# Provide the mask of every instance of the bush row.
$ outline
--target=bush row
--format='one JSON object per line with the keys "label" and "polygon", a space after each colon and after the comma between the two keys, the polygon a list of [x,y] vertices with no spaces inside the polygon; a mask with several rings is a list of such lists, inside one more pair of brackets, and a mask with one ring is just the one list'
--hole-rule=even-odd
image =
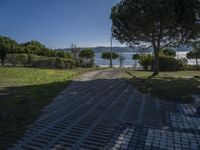
{"label": "bush row", "polygon": [[[185,67],[187,63],[187,60],[183,59],[177,59],[173,57],[165,56],[160,56],[159,59],[159,67],[160,71],[177,71],[184,70]],[[139,60],[140,65],[142,66],[144,70],[152,70],[153,66],[153,56],[151,55],[144,55],[146,56],[142,56]]]}
{"label": "bush row", "polygon": [[188,71],[200,71],[200,65],[185,65],[183,70]]}
{"label": "bush row", "polygon": [[60,69],[69,68],[73,68],[80,64],[79,63],[72,59],[68,59],[56,57],[43,57],[39,56],[32,54],[34,55],[20,54],[9,54],[6,61],[7,61],[7,63],[13,66],[30,66],[34,67],[49,68],[56,68]]}
{"label": "bush row", "polygon": [[176,59],[172,57],[169,57],[161,56],[159,60],[159,67],[160,71],[179,71],[183,70],[185,65],[186,65],[186,62],[184,60],[180,59]]}

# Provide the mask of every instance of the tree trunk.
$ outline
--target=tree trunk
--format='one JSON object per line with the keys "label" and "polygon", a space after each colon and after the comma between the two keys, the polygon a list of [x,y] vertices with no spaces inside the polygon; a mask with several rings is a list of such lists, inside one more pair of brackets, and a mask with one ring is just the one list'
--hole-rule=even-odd
{"label": "tree trunk", "polygon": [[135,69],[137,69],[137,60],[135,60]]}
{"label": "tree trunk", "polygon": [[198,67],[198,56],[196,56],[196,64]]}
{"label": "tree trunk", "polygon": [[1,63],[3,67],[4,65],[4,59],[1,59]]}
{"label": "tree trunk", "polygon": [[153,71],[153,75],[151,76],[155,76],[159,74],[159,49],[154,49],[154,62]]}

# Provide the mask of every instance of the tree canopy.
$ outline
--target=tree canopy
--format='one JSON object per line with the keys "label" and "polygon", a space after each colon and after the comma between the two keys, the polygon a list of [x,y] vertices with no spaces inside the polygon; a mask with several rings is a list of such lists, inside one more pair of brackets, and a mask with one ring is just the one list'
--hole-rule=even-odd
{"label": "tree canopy", "polygon": [[159,53],[160,49],[164,48],[170,45],[178,43],[184,43],[199,40],[198,37],[200,37],[200,24],[199,20],[200,16],[200,0],[121,0],[117,5],[112,8],[111,18],[112,22],[112,33],[114,37],[122,43],[125,43],[130,46],[134,46],[140,43],[144,43],[149,44],[153,47],[154,51],[154,75],[159,74]]}
{"label": "tree canopy", "polygon": [[0,37],[0,56],[2,65],[4,65],[4,62],[7,55],[9,53],[16,47],[17,43],[16,41],[11,39],[12,38],[1,36]]}
{"label": "tree canopy", "polygon": [[89,59],[94,57],[95,55],[93,50],[89,48],[86,48],[84,49],[80,52],[79,57],[82,58]]}
{"label": "tree canopy", "polygon": [[141,57],[141,55],[139,54],[133,54],[132,59],[135,60],[139,60]]}
{"label": "tree canopy", "polygon": [[[111,52],[103,52],[101,57],[103,58],[101,59],[110,59],[111,57]],[[113,52],[112,53],[112,59],[117,59],[119,56],[117,53]]]}
{"label": "tree canopy", "polygon": [[162,49],[161,51],[161,54],[167,56],[171,57],[175,57],[176,56],[176,52],[172,49],[168,49],[170,48],[166,49]]}
{"label": "tree canopy", "polygon": [[189,59],[196,59],[196,65],[198,65],[198,59],[200,59],[200,45],[199,44],[195,44],[194,46],[193,44],[193,50],[187,53],[186,57]]}
{"label": "tree canopy", "polygon": [[40,56],[51,57],[69,58],[71,59],[72,58],[72,54],[69,53],[62,50],[53,50],[49,48],[48,48],[44,45],[37,41],[30,41],[25,43],[21,43],[19,44],[14,40],[11,39],[11,38],[3,36],[0,36],[0,58],[2,61],[2,65],[4,65],[4,62],[6,58],[7,54],[26,54],[30,55],[31,54],[35,54]]}

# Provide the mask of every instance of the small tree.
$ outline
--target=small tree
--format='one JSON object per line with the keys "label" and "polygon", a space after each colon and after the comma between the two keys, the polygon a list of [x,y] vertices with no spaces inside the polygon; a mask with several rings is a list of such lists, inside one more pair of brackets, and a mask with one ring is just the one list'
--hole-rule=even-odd
{"label": "small tree", "polygon": [[132,59],[135,60],[135,65],[137,68],[137,62],[141,57],[141,55],[139,54],[133,54]]}
{"label": "small tree", "polygon": [[194,46],[192,51],[188,52],[186,56],[188,59],[195,59],[196,61],[196,65],[198,65],[198,59],[200,59],[200,46]]}
{"label": "small tree", "polygon": [[65,68],[65,64],[62,58],[56,57],[55,59],[55,63],[54,64],[55,68],[60,69],[64,69]]}
{"label": "small tree", "polygon": [[[101,56],[102,59],[106,59],[110,60],[113,59],[117,59],[119,56],[117,53],[113,52],[112,53],[108,51],[107,52],[103,52]],[[110,63],[110,67],[113,67],[111,65]],[[111,56],[111,54],[112,54],[112,55]]]}
{"label": "small tree", "polygon": [[176,57],[176,52],[172,49],[164,49],[160,51],[161,53],[161,55],[163,55],[171,57]]}
{"label": "small tree", "polygon": [[140,43],[150,44],[154,51],[154,60],[153,75],[157,75],[159,72],[159,54],[160,50],[171,45],[178,43],[185,43],[191,41],[195,41],[199,40],[200,32],[200,25],[199,21],[200,15],[200,0],[121,0],[117,5],[112,8],[111,18],[112,22],[112,35],[122,43],[126,43],[128,45],[132,47]]}
{"label": "small tree", "polygon": [[7,56],[7,54],[11,53],[12,50],[16,47],[17,43],[17,42],[13,40],[8,37],[0,36],[0,53],[1,63],[3,67],[4,65],[4,63]]}
{"label": "small tree", "polygon": [[[107,51],[109,52],[103,52],[101,56],[103,60],[104,59],[110,59],[111,57],[111,52]],[[113,52],[112,53],[112,59],[117,59],[119,56],[117,53]]]}
{"label": "small tree", "polygon": [[120,52],[119,58],[120,66],[121,67],[123,67],[123,64],[126,59]]}
{"label": "small tree", "polygon": [[153,58],[154,57],[150,54],[146,54],[146,55],[140,57],[139,60],[140,65],[142,66],[144,70],[152,70]]}
{"label": "small tree", "polygon": [[91,63],[95,55],[93,50],[89,48],[86,48],[84,49],[80,52],[79,57],[83,59],[84,60],[84,64],[87,65],[89,61]]}

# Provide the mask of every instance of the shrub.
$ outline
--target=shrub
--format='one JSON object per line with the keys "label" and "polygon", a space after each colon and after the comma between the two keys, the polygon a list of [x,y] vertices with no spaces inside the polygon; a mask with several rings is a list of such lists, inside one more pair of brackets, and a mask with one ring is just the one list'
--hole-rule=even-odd
{"label": "shrub", "polygon": [[64,60],[65,68],[69,69],[73,68],[73,67],[75,63],[73,59],[64,59],[63,62]]}
{"label": "shrub", "polygon": [[60,69],[64,69],[65,68],[65,64],[63,60],[64,59],[62,59],[58,57],[56,57],[54,65],[55,68]]}
{"label": "shrub", "polygon": [[139,54],[133,54],[132,58],[133,60],[137,60],[141,58],[142,56]]}
{"label": "shrub", "polygon": [[90,68],[94,67],[94,63],[92,62],[86,62],[82,63],[81,67],[86,68]]}
{"label": "shrub", "polygon": [[186,71],[200,71],[200,65],[184,65],[184,68],[182,68]]}
{"label": "shrub", "polygon": [[22,66],[20,65],[26,66],[28,63],[28,55],[26,54],[20,54],[12,53],[14,54],[9,54],[7,58],[7,63],[8,63],[14,66]]}
{"label": "shrub", "polygon": [[172,57],[170,57],[160,56],[159,63],[159,67],[160,71],[176,71],[183,70],[184,66],[184,64],[182,60],[178,60]]}
{"label": "shrub", "polygon": [[74,65],[72,66],[76,67],[80,67],[83,62],[81,59],[74,59]]}
{"label": "shrub", "polygon": [[160,51],[160,55],[163,56],[161,55],[171,57],[176,57],[176,52],[172,49],[164,49]]}
{"label": "shrub", "polygon": [[[165,56],[166,55],[161,55],[159,58],[159,67],[160,71],[176,71],[183,70],[185,65],[187,64],[187,60],[183,59],[178,60],[173,57]],[[151,70],[154,62],[153,61],[153,56],[149,54],[148,55],[142,56],[140,57],[139,62],[141,66],[142,66],[144,70]]]}
{"label": "shrub", "polygon": [[55,58],[50,58],[40,57],[42,58],[37,58],[32,60],[32,66],[35,67],[50,68],[54,68],[54,66]]}
{"label": "shrub", "polygon": [[149,55],[140,56],[139,61],[140,65],[142,66],[144,70],[151,70],[152,69],[153,57],[152,55],[148,54]]}

